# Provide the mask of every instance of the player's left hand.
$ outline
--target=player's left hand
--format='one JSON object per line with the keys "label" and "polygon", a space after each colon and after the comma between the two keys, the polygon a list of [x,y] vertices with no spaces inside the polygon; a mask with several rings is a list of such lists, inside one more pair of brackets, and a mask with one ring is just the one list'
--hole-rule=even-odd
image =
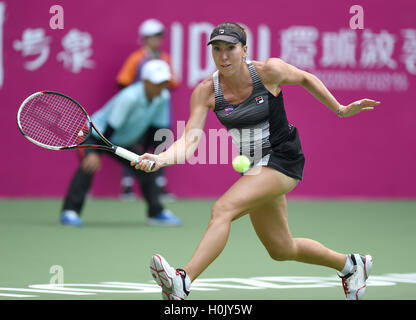
{"label": "player's left hand", "polygon": [[356,114],[362,111],[371,110],[373,110],[375,106],[379,105],[381,102],[370,99],[363,99],[356,101],[346,106],[341,106],[341,110],[339,114],[342,117],[348,117]]}

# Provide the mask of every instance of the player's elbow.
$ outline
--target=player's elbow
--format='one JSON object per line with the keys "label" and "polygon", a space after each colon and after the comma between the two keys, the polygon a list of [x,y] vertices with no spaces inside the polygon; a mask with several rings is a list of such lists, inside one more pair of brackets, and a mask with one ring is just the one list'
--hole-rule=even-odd
{"label": "player's elbow", "polygon": [[303,71],[301,77],[300,75],[300,79],[299,84],[303,86],[305,88],[309,88],[313,82],[315,82],[318,78],[314,75],[305,71]]}

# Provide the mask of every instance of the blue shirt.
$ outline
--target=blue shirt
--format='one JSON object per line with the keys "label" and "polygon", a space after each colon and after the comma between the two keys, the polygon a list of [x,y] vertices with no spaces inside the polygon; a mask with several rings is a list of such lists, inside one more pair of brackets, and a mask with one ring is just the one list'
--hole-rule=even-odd
{"label": "blue shirt", "polygon": [[[160,95],[152,99],[152,101],[148,101],[145,93],[144,84],[141,82],[137,82],[123,89],[112,98],[99,110],[94,113],[91,118],[98,130],[103,134],[109,124],[115,131],[110,137],[106,137],[114,144],[125,147],[134,144],[144,133],[150,126],[166,121],[170,116],[168,112],[170,99],[170,94],[167,89],[163,89]],[[93,131],[93,135],[98,138],[97,134]]]}

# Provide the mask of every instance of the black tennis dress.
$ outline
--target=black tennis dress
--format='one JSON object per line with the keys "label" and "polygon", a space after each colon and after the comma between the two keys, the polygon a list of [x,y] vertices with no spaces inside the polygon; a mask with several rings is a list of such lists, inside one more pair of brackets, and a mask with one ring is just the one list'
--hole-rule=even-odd
{"label": "black tennis dress", "polygon": [[240,154],[247,156],[251,162],[251,166],[267,166],[275,169],[295,179],[302,180],[305,160],[301,145],[297,128],[289,124],[284,107],[282,91],[276,97],[269,92],[263,84],[252,63],[249,60],[247,63],[252,80],[253,86],[252,94],[243,102],[237,105],[232,105],[225,100],[219,81],[219,74],[217,70],[213,75],[215,95],[215,106],[214,111],[220,122],[226,127],[238,149]]}

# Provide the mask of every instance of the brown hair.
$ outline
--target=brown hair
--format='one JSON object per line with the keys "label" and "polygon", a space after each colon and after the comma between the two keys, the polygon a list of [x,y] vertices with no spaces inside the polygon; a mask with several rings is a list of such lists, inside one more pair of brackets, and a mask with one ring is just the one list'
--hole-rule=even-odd
{"label": "brown hair", "polygon": [[[247,35],[245,30],[240,24],[233,22],[224,22],[217,26],[215,29],[226,28],[231,28],[229,29],[235,28],[239,29],[239,31],[243,33],[246,39],[247,37]],[[247,44],[242,42],[243,46]]]}

